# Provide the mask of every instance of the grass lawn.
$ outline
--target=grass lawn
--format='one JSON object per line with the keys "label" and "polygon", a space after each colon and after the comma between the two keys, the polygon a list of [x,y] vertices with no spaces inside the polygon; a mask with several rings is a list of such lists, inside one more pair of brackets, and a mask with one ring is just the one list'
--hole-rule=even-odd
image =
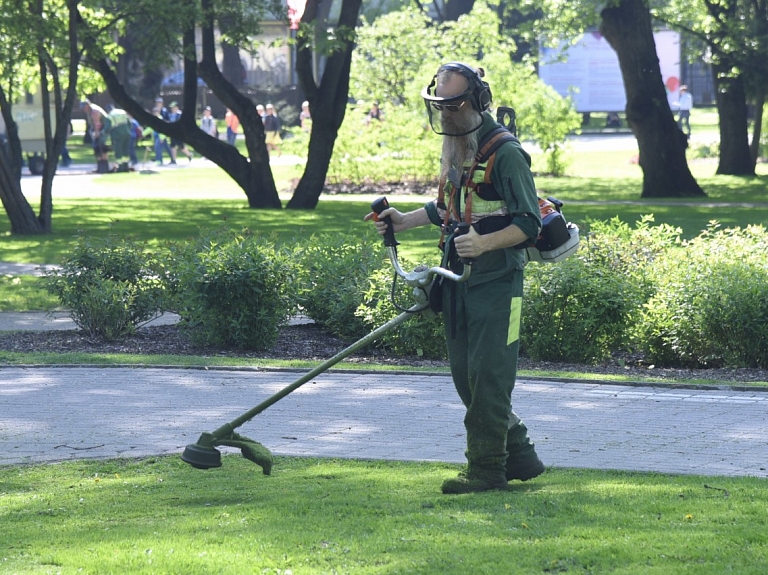
{"label": "grass lawn", "polygon": [[133,460],[88,461],[0,468],[0,562],[0,571],[7,573],[272,573],[276,574],[353,573],[410,573],[431,574],[500,573],[761,574],[768,563],[768,495],[763,480],[556,469],[528,484],[513,484],[510,491],[447,497],[439,493],[440,483],[459,469],[449,464],[278,458],[273,476],[263,477],[254,465],[239,456],[225,456],[222,469],[197,471],[174,457]]}

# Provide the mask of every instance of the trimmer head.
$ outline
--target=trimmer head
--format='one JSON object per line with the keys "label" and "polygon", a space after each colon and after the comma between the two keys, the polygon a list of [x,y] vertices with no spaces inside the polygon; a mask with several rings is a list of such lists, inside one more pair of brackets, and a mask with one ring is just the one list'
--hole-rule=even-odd
{"label": "trimmer head", "polygon": [[265,446],[246,437],[240,435],[230,430],[228,434],[220,438],[211,433],[203,432],[196,443],[187,445],[181,457],[183,461],[198,469],[207,469],[221,467],[221,452],[213,446],[220,445],[239,448],[243,456],[261,467],[265,475],[270,475],[273,462],[272,454]]}
{"label": "trimmer head", "polygon": [[221,467],[221,452],[213,447],[211,434],[207,433],[203,433],[199,438],[197,443],[187,445],[181,457],[183,461],[198,469],[205,469]]}

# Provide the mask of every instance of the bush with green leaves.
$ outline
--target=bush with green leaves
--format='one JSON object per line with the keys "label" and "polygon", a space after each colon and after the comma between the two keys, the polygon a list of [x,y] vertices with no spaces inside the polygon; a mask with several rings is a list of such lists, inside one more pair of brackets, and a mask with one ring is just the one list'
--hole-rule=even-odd
{"label": "bush with green leaves", "polygon": [[679,365],[697,367],[768,367],[768,261],[765,256],[768,249],[768,232],[761,226],[721,230],[714,224],[699,236],[668,255],[658,268],[658,290],[645,308],[640,328],[642,342],[648,360],[660,365]]}
{"label": "bush with green leaves", "polygon": [[370,331],[362,319],[355,313],[368,287],[371,274],[385,265],[385,255],[383,245],[379,235],[371,229],[361,240],[359,235],[333,234],[316,235],[299,245],[294,256],[299,270],[299,293],[298,300],[304,313],[332,333],[346,339],[359,339]]}
{"label": "bush with green leaves", "polygon": [[214,232],[204,231],[195,241],[172,248],[172,262],[166,280],[173,297],[175,306],[190,337],[197,344],[262,351],[274,346],[280,329],[296,311],[297,273],[288,249],[256,236],[248,230],[239,231],[219,230]]}
{"label": "bush with green leaves", "polygon": [[137,327],[155,318],[163,311],[165,304],[165,294],[161,278],[162,266],[156,254],[148,250],[146,245],[129,239],[111,236],[97,239],[80,238],[71,254],[63,260],[60,268],[47,270],[43,280],[46,290],[58,298],[62,306],[70,311],[70,316],[79,328],[91,336],[112,340],[134,333]]}
{"label": "bush with green leaves", "polygon": [[[461,16],[457,22],[446,22],[439,26],[427,26],[428,18],[416,7],[408,7],[387,14],[359,27],[349,84],[355,96],[367,104],[349,109],[336,141],[329,176],[334,181],[397,181],[401,179],[436,180],[441,139],[429,128],[421,93],[442,63],[456,60],[483,67],[494,96],[493,106],[505,105],[516,108],[520,139],[533,140],[543,152],[549,174],[561,175],[567,167],[563,151],[566,135],[580,127],[581,119],[570,98],[563,98],[539,79],[532,64],[511,62],[509,55],[515,51],[514,42],[503,34],[497,9],[484,1],[475,3],[471,12]],[[363,118],[372,100],[381,101],[386,120],[375,130],[365,129]]]}
{"label": "bush with green leaves", "polygon": [[584,236],[577,255],[557,264],[529,264],[526,269],[526,278],[521,342],[525,353],[533,359],[593,363],[609,357],[611,353],[632,345],[637,320],[644,304],[654,293],[655,287],[651,272],[652,264],[674,245],[679,245],[680,230],[666,225],[651,226],[652,216],[646,216],[633,228],[617,219],[607,222],[590,222],[591,230]]}
{"label": "bush with green leaves", "polygon": [[362,183],[368,182],[429,181],[434,179],[439,170],[440,140],[431,130],[426,129],[423,107],[417,111],[405,106],[382,104],[383,121],[373,120],[367,123],[366,118],[369,104],[349,105],[334,148],[334,152],[329,166],[328,180],[335,183],[344,182]]}
{"label": "bush with green leaves", "polygon": [[[428,309],[419,313],[414,313],[412,318],[400,324],[392,330],[384,334],[374,345],[382,347],[394,354],[402,356],[408,355],[434,359],[447,359],[447,350],[442,318]],[[412,288],[399,278],[395,284],[394,295],[392,290],[394,274],[390,267],[374,271],[370,278],[370,285],[356,313],[364,322],[369,332],[379,327],[415,304]],[[401,259],[401,266],[406,270],[414,269],[415,265]]]}

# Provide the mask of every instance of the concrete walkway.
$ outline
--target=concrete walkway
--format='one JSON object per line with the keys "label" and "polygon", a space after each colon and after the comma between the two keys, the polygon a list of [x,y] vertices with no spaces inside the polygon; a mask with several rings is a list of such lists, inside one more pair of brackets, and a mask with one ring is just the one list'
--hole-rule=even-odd
{"label": "concrete walkway", "polygon": [[[204,431],[212,431],[301,377],[299,372],[246,370],[70,367],[0,367],[0,465],[88,458],[133,457],[180,453]],[[513,396],[516,411],[528,424],[542,458],[548,466],[661,472],[665,473],[768,477],[768,393],[758,391],[694,390],[520,380]],[[449,377],[406,373],[327,373],[321,375],[238,429],[279,455],[462,462],[465,438],[462,421],[464,412]]]}

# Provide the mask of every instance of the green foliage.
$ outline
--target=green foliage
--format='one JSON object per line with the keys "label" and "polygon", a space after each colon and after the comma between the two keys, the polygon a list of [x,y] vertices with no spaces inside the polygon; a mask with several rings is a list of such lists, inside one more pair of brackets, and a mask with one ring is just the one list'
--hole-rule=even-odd
{"label": "green foliage", "polygon": [[353,71],[350,78],[350,92],[357,98],[375,99],[397,105],[416,100],[415,95],[410,92],[411,85],[418,76],[425,61],[436,62],[437,54],[438,35],[432,25],[431,18],[423,11],[413,6],[409,6],[381,16],[371,25],[364,19],[362,25],[358,27],[356,46],[353,56]]}
{"label": "green foliage", "polygon": [[649,359],[661,365],[768,367],[768,264],[765,259],[768,242],[768,231],[758,226],[721,230],[714,224],[680,249],[669,253],[657,272],[659,286],[655,296],[647,303],[641,324],[641,341]]}
{"label": "green foliage", "polygon": [[694,142],[689,148],[688,156],[692,158],[715,158],[719,157],[719,142]]}
{"label": "green foliage", "polygon": [[46,270],[43,282],[46,290],[57,297],[62,306],[70,310],[70,316],[80,328],[90,335],[111,340],[133,333],[138,326],[152,319],[162,312],[164,305],[164,291],[159,275],[160,265],[155,254],[148,251],[144,245],[129,239],[112,236],[104,239],[80,238],[72,253],[63,260],[60,269]]}
{"label": "green foliage", "polygon": [[2,274],[0,278],[0,312],[10,312],[40,310],[53,310],[58,304],[58,299],[44,289],[42,279],[34,276],[24,275]]}
{"label": "green foliage", "polygon": [[[442,318],[428,309],[417,314],[394,329],[382,335],[377,343],[397,355],[414,355],[427,358],[444,359],[448,357]],[[399,307],[407,309],[415,303],[413,289],[398,278],[393,295],[392,286],[394,274],[390,268],[382,268],[372,274],[369,287],[356,313],[365,323],[370,331],[386,323],[401,313],[403,309],[397,309],[393,303],[392,298]],[[407,270],[414,269],[414,265],[401,259],[401,266]]]}
{"label": "green foliage", "polygon": [[438,168],[440,141],[425,124],[423,111],[417,112],[405,106],[399,106],[395,108],[383,107],[384,121],[373,120],[366,123],[367,106],[349,106],[337,140],[329,167],[328,178],[331,182],[351,182],[358,183],[369,182],[428,181],[435,178]]}
{"label": "green foliage", "polygon": [[648,269],[668,248],[678,242],[680,230],[669,226],[650,227],[652,217],[640,221],[634,229],[616,219],[609,222],[593,222],[576,255],[558,264],[530,264],[525,271],[527,275],[521,340],[526,353],[534,359],[579,362],[597,362],[609,357],[611,352],[624,348],[632,341],[634,326],[643,305],[653,294],[655,288]]}
{"label": "green foliage", "polygon": [[173,295],[174,307],[193,341],[201,345],[232,346],[241,349],[266,350],[274,344],[279,334],[279,329],[295,311],[296,292],[295,269],[288,249],[280,248],[246,230],[239,232],[224,229],[216,231],[203,231],[194,242],[171,247],[171,263],[166,279],[169,290]]}
{"label": "green foliage", "polygon": [[[562,149],[567,134],[579,128],[581,120],[569,99],[564,99],[539,79],[531,65],[512,62],[510,56],[515,50],[514,43],[499,32],[500,23],[497,11],[484,2],[476,2],[472,11],[455,22],[429,26],[424,25],[425,16],[413,8],[391,13],[360,29],[350,80],[354,96],[366,101],[381,100],[386,119],[374,135],[364,130],[360,112],[349,110],[337,139],[330,174],[336,181],[347,180],[354,182],[382,179],[389,181],[406,178],[424,179],[435,177],[440,140],[428,127],[420,92],[429,82],[441,63],[456,60],[483,67],[493,92],[495,104],[512,106],[516,109],[520,136],[534,141],[545,153],[548,173],[559,175],[566,169]],[[413,62],[412,66],[404,66],[402,62]]]}
{"label": "green foliage", "polygon": [[359,339],[370,331],[362,318],[358,317],[355,313],[368,286],[371,274],[382,267],[385,255],[380,237],[371,230],[362,239],[357,236],[341,234],[326,234],[314,236],[296,250],[296,260],[299,271],[299,302],[305,314],[334,334],[347,339]]}

